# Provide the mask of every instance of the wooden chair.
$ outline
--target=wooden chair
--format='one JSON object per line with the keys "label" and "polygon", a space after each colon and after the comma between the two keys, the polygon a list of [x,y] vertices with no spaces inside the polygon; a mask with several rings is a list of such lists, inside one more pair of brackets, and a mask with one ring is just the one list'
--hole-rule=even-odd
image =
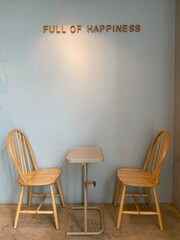
{"label": "wooden chair", "polygon": [[[169,132],[166,130],[161,130],[154,139],[149,149],[145,162],[143,169],[121,168],[117,170],[118,183],[117,185],[116,192],[114,200],[114,206],[116,206],[118,199],[119,195],[121,195],[121,200],[119,205],[119,209],[117,225],[117,229],[119,229],[121,224],[122,214],[135,214],[142,215],[140,214],[149,215],[157,215],[159,223],[160,230],[163,231],[163,226],[161,214],[156,191],[156,186],[160,184],[160,171],[168,149],[170,139],[169,136]],[[137,202],[136,198],[141,196],[148,197],[149,206],[151,207],[151,199],[150,190],[152,187],[154,198],[156,211],[141,211]],[[123,211],[124,200],[125,196],[132,196],[134,200],[136,211]],[[126,194],[126,190],[127,186],[144,187],[148,191],[144,194]],[[120,194],[120,189],[122,185],[122,194]]]}
{"label": "wooden chair", "polygon": [[[21,186],[21,188],[15,217],[14,228],[16,228],[20,213],[29,214],[54,214],[55,226],[57,230],[59,227],[57,215],[57,210],[55,201],[55,197],[59,195],[63,208],[65,205],[63,196],[59,179],[61,173],[61,169],[56,168],[44,169],[38,169],[36,162],[30,143],[27,138],[23,132],[17,129],[14,129],[9,132],[8,137],[8,148],[9,152],[17,171],[18,175],[18,182]],[[21,207],[24,190],[26,186],[29,188],[28,201],[28,205],[31,206],[32,201],[32,197],[42,197],[42,201],[38,206],[36,210],[21,210]],[[50,186],[50,194],[33,193],[32,188],[35,186]],[[52,206],[53,210],[40,210],[45,200],[46,196],[51,196],[52,202]],[[54,194],[53,185],[55,183],[57,184],[57,188],[59,192],[58,194]]]}

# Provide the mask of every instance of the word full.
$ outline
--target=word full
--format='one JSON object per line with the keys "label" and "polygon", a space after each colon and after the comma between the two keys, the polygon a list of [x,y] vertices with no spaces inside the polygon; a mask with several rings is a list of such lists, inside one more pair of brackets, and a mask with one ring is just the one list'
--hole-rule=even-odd
{"label": "word full", "polygon": [[88,25],[84,26],[80,25],[72,25],[68,26],[62,25],[44,25],[43,28],[43,33],[51,33],[62,34],[66,34],[67,32],[74,33],[80,33],[81,31],[85,31],[88,33],[96,33],[111,32],[115,33],[122,32],[140,32],[141,30],[141,25],[137,24],[129,24],[131,25],[125,24],[119,24],[113,25],[107,24],[109,25]]}

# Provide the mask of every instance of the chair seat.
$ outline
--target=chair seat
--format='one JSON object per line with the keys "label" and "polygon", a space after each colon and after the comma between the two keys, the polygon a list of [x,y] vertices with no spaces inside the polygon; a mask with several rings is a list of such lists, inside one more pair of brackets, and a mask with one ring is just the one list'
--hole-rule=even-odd
{"label": "chair seat", "polygon": [[145,171],[141,169],[125,168],[120,168],[119,170],[118,168],[117,175],[118,177],[121,182],[126,185],[129,186],[151,187],[157,185],[157,183],[155,184],[153,183],[151,179],[152,179],[152,173]]}
{"label": "chair seat", "polygon": [[35,170],[31,172],[29,172],[25,175],[24,176],[25,181],[22,181],[19,177],[18,181],[21,185],[28,186],[36,186],[49,185],[54,183],[59,177],[61,173],[61,169],[55,168],[52,168],[48,169],[41,169]]}

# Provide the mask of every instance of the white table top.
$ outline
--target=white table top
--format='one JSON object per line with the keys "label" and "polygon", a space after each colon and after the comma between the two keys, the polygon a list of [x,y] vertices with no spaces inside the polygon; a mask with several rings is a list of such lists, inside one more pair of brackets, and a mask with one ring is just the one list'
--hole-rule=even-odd
{"label": "white table top", "polygon": [[104,158],[102,150],[100,147],[73,147],[69,152],[66,158],[66,160],[70,163],[91,163],[100,162],[104,160]]}

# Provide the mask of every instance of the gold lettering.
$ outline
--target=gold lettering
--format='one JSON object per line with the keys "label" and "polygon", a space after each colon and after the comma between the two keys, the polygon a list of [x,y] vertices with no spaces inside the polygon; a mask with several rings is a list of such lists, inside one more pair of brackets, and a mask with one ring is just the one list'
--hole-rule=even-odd
{"label": "gold lettering", "polygon": [[43,28],[43,33],[45,33],[48,29],[48,25],[44,25]]}
{"label": "gold lettering", "polygon": [[122,25],[116,25],[116,32],[119,32],[117,31],[122,32]]}
{"label": "gold lettering", "polygon": [[93,32],[92,24],[91,26],[87,25],[86,28],[86,29],[89,34],[89,30],[91,32]]}
{"label": "gold lettering", "polygon": [[141,30],[141,25],[136,25],[135,27],[135,31],[138,32],[142,31]]}
{"label": "gold lettering", "polygon": [[56,25],[56,33],[60,33],[60,31],[58,25]]}
{"label": "gold lettering", "polygon": [[55,29],[55,26],[54,25],[50,25],[49,27],[49,31],[50,33],[54,33]]}
{"label": "gold lettering", "polygon": [[99,32],[98,25],[95,25],[94,28],[94,32]]}
{"label": "gold lettering", "polygon": [[70,26],[70,31],[71,33],[75,33],[76,31],[76,27],[73,25]]}
{"label": "gold lettering", "polygon": [[129,28],[129,32],[134,32],[134,25],[130,25]]}
{"label": "gold lettering", "polygon": [[110,29],[111,31],[111,25],[106,25],[106,31],[107,33]]}
{"label": "gold lettering", "polygon": [[77,25],[77,32],[78,34],[80,30],[81,31],[82,26],[81,25]]}
{"label": "gold lettering", "polygon": [[66,33],[66,28],[65,30],[64,25],[62,25],[61,29],[62,33]]}
{"label": "gold lettering", "polygon": [[104,31],[105,27],[104,25],[100,25],[100,32]]}
{"label": "gold lettering", "polygon": [[[139,24],[133,25],[135,24],[129,24],[131,25],[125,24],[117,24],[113,25],[109,24],[105,25],[103,24],[99,25],[95,24],[97,25],[86,25],[86,32],[88,33],[105,32],[140,32],[141,30],[141,25]],[[60,33],[65,34],[66,32],[66,26],[64,25],[43,25],[43,33],[47,33],[45,32],[60,34]],[[70,33],[78,33],[78,35],[81,30],[82,32],[83,26],[81,25],[70,25],[69,29],[68,29]]]}
{"label": "gold lettering", "polygon": [[127,32],[127,25],[123,25],[123,32]]}

